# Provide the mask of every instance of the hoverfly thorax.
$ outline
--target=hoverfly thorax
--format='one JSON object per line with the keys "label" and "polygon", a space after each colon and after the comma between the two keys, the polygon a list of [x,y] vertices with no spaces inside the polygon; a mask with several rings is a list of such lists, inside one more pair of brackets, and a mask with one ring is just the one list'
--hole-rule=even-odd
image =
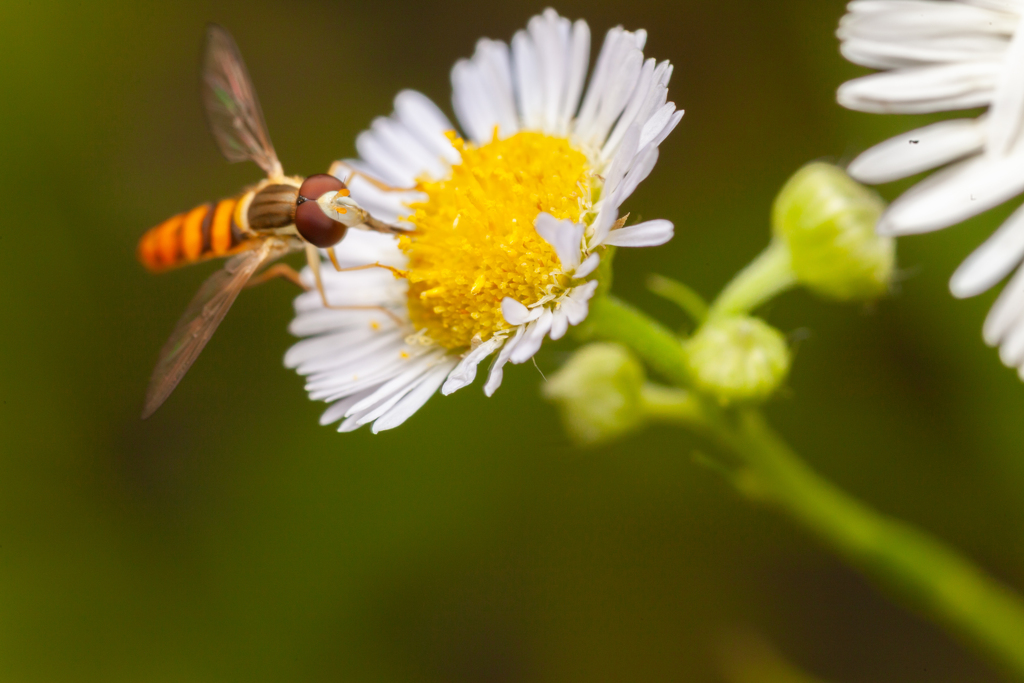
{"label": "hoverfly thorax", "polygon": [[266,185],[254,193],[246,213],[249,228],[255,232],[262,233],[279,230],[295,223],[295,211],[300,188],[295,184],[273,183]]}

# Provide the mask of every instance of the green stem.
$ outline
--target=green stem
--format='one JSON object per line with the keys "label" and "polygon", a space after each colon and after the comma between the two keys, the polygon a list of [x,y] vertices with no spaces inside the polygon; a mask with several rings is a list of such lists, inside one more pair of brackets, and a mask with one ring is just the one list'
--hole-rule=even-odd
{"label": "green stem", "polygon": [[[669,389],[657,394],[657,419],[671,419],[673,407],[677,407],[676,420],[705,434],[740,461],[743,476],[732,479],[740,491],[758,499],[768,499],[841,556],[877,582],[893,591],[909,606],[929,616],[996,662],[1015,679],[1024,681],[1024,602],[1017,594],[980,570],[950,547],[902,521],[875,511],[817,475],[774,433],[755,409],[728,412],[688,391]],[[680,344],[658,323],[612,297],[602,297],[591,303],[590,334],[626,345],[652,367],[678,385],[686,385]]]}
{"label": "green stem", "polygon": [[674,384],[685,387],[689,382],[680,340],[669,330],[630,305],[611,296],[598,296],[590,302],[590,308],[587,320],[577,331],[583,337],[596,336],[618,342],[631,349],[652,368]]}
{"label": "green stem", "polygon": [[1024,603],[1018,595],[983,572],[951,548],[905,522],[877,512],[812,472],[766,423],[757,410],[743,410],[736,425],[715,430],[732,442],[732,450],[756,472],[774,502],[850,562],[881,582],[918,609],[977,646],[1019,679],[1024,680]]}
{"label": "green stem", "polygon": [[712,304],[708,315],[709,319],[749,313],[762,304],[798,284],[792,268],[789,250],[781,240],[774,239],[764,251],[730,281]]}
{"label": "green stem", "polygon": [[656,421],[684,424],[693,428],[700,428],[704,421],[703,407],[699,398],[692,392],[671,387],[667,387],[647,382],[641,389],[640,396],[641,406],[645,416],[650,419]]}
{"label": "green stem", "polygon": [[676,304],[688,315],[695,324],[699,326],[706,320],[708,313],[708,305],[699,294],[687,285],[663,276],[652,274],[647,278],[647,287],[651,292]]}

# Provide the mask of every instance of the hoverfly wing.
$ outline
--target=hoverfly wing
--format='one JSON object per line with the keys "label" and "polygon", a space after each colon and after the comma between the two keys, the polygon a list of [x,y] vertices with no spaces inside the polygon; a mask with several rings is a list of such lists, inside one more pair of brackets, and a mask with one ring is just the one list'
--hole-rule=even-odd
{"label": "hoverfly wing", "polygon": [[229,32],[218,25],[209,24],[207,28],[201,82],[202,97],[210,129],[225,157],[231,162],[253,160],[271,177],[281,176],[283,172],[267,132],[262,112],[256,94],[237,46]]}
{"label": "hoverfly wing", "polygon": [[162,350],[148,386],[142,418],[147,418],[157,410],[173,391],[201,352],[250,278],[262,265],[284,253],[274,240],[268,240],[260,246],[231,258],[223,268],[209,277],[192,300]]}

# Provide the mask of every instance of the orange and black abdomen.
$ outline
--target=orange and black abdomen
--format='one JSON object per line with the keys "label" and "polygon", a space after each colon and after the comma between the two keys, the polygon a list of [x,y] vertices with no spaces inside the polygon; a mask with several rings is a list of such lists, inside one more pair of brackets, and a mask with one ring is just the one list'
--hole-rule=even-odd
{"label": "orange and black abdomen", "polygon": [[160,271],[213,257],[226,256],[243,250],[254,237],[250,234],[246,234],[239,225],[236,213],[239,204],[247,195],[240,196],[198,206],[190,211],[177,215],[148,230],[140,240],[137,252],[139,260],[151,271]]}

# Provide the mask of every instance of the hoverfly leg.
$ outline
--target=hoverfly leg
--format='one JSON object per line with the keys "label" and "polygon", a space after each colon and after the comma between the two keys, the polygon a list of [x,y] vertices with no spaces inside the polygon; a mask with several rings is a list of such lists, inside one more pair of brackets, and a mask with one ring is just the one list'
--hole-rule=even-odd
{"label": "hoverfly leg", "polygon": [[380,268],[391,271],[396,278],[400,279],[404,278],[408,275],[407,271],[400,270],[394,267],[375,262],[375,263],[358,266],[342,268],[338,268],[339,273],[340,272],[363,270],[374,268]]}
{"label": "hoverfly leg", "polygon": [[[397,326],[401,326],[405,323],[393,312],[381,306],[340,306],[331,304],[327,299],[321,275],[320,267],[321,261],[317,248],[307,243],[306,248],[307,261],[314,276],[317,290],[320,295],[323,306],[328,309],[335,310],[376,310],[386,314]],[[340,269],[338,271],[359,270],[377,267],[377,263],[371,265]],[[381,265],[380,267],[390,269],[397,274],[403,272],[390,267]]]}
{"label": "hoverfly leg", "polygon": [[339,177],[341,172],[347,172],[348,174],[344,181],[347,186],[353,178],[359,177],[381,190],[387,192],[408,192],[414,188],[392,186],[367,174],[361,172],[341,161],[335,161],[329,170],[330,174]]}
{"label": "hoverfly leg", "polygon": [[337,257],[335,251],[333,247],[326,250],[330,259],[332,264],[337,272],[341,272],[342,270],[338,262]]}
{"label": "hoverfly leg", "polygon": [[360,177],[379,189],[386,192],[407,192],[414,188],[403,188],[389,185],[373,177],[352,169],[346,182],[346,186],[354,177]]}
{"label": "hoverfly leg", "polygon": [[245,287],[249,288],[278,277],[285,279],[295,284],[304,290],[308,291],[309,287],[302,282],[299,273],[293,268],[286,264],[275,264],[249,280]]}

